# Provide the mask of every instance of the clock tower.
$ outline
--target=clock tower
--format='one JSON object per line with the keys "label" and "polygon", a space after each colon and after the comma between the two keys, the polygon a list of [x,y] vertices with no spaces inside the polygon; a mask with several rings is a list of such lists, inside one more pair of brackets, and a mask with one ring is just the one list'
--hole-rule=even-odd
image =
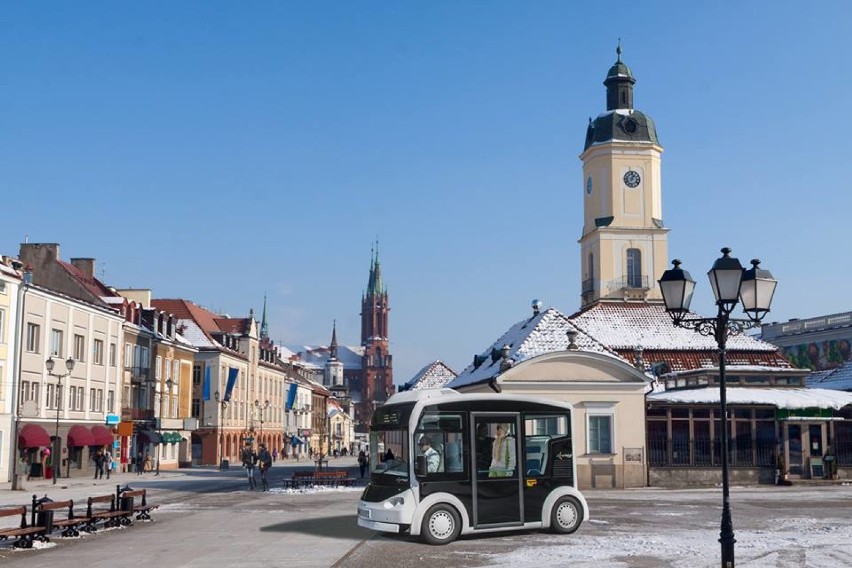
{"label": "clock tower", "polygon": [[622,50],[619,43],[617,61],[610,67],[605,80],[607,110],[589,122],[584,149],[580,157],[583,163],[584,224],[580,240],[581,252],[581,308],[599,301],[645,301],[662,299],[656,282],[668,265],[667,232],[662,219],[661,181],[661,156],[663,149],[658,140],[653,119],[632,106],[635,80],[630,69],[621,59]]}

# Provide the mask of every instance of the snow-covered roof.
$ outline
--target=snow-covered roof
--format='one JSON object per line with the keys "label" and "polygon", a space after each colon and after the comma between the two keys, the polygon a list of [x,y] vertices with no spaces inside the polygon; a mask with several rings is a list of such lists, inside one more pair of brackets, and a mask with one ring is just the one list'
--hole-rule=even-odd
{"label": "snow-covered roof", "polygon": [[[702,335],[692,330],[674,326],[662,303],[599,302],[585,310],[571,316],[571,321],[579,328],[612,349],[633,349],[639,346],[646,350],[700,350],[715,351],[718,347],[714,338]],[[728,351],[746,350],[750,351],[777,352],[779,347],[744,334],[729,335],[727,343]],[[702,317],[696,314],[691,314],[687,317]]]}
{"label": "snow-covered roof", "polygon": [[411,379],[404,384],[404,390],[413,390],[435,388],[440,388],[444,387],[457,376],[457,373],[441,361],[437,360],[426,365]]}
{"label": "snow-covered roof", "polygon": [[485,381],[499,373],[502,347],[507,344],[510,348],[509,357],[516,364],[539,355],[567,349],[569,344],[567,331],[577,331],[575,342],[580,350],[603,353],[618,357],[614,352],[579,329],[563,314],[554,308],[550,308],[530,318],[519,322],[514,325],[478,357],[483,362],[477,366],[471,364],[446,386],[450,388],[456,388]]}
{"label": "snow-covered roof", "polygon": [[845,391],[852,391],[852,362],[848,362],[835,369],[828,371],[818,371],[810,374],[806,379],[806,385],[810,388],[827,389]]}
{"label": "snow-covered roof", "polygon": [[[765,388],[727,387],[726,392],[727,404],[765,404],[787,409],[822,408],[830,408],[838,410],[852,403],[852,393],[826,389],[794,388]],[[652,402],[719,404],[720,395],[718,387],[701,388],[657,392],[647,395],[647,401]]]}
{"label": "snow-covered roof", "polygon": [[212,341],[211,341],[196,322],[192,319],[178,319],[178,325],[182,325],[184,330],[182,335],[192,346],[200,348],[216,348],[219,346]]}
{"label": "snow-covered roof", "polygon": [[15,277],[20,278],[20,276],[18,272],[0,261],[0,272],[6,275]]}
{"label": "snow-covered roof", "polygon": [[[305,346],[296,349],[301,360],[306,363],[314,365],[320,368],[324,368],[330,356],[330,347],[324,346]],[[363,346],[350,346],[340,345],[338,348],[338,360],[342,362],[345,369],[361,369],[364,350]]]}

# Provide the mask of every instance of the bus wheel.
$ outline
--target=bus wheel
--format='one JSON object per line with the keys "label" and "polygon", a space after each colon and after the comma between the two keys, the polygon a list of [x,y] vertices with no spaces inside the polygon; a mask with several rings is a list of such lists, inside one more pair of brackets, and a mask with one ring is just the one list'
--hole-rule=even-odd
{"label": "bus wheel", "polygon": [[431,507],[426,513],[421,530],[421,535],[423,539],[427,544],[438,545],[443,545],[453,541],[457,538],[461,530],[461,524],[459,515],[453,507],[445,504],[438,504]]}
{"label": "bus wheel", "polygon": [[575,532],[579,527],[583,519],[583,510],[578,500],[570,496],[564,496],[557,501],[552,509],[551,518],[551,528],[553,532],[561,534],[569,534]]}

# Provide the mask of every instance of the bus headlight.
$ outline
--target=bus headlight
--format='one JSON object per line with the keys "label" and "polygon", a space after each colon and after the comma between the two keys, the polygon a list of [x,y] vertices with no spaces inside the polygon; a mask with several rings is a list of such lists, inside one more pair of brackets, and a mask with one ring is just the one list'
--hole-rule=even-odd
{"label": "bus headlight", "polygon": [[395,507],[399,507],[404,505],[405,501],[403,497],[396,496],[392,498],[385,502],[385,508],[389,509]]}

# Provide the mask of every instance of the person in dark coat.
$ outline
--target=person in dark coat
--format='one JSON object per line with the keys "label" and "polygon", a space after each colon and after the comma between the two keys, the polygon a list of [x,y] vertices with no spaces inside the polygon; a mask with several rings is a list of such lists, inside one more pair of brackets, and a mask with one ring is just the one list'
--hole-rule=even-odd
{"label": "person in dark coat", "polygon": [[358,456],[358,462],[360,473],[360,477],[363,478],[368,464],[368,460],[366,454],[362,449]]}
{"label": "person in dark coat", "polygon": [[267,491],[269,490],[267,474],[272,465],[272,457],[265,444],[261,443],[259,447],[260,449],[257,456],[263,491]]}
{"label": "person in dark coat", "polygon": [[256,488],[256,481],[254,475],[254,471],[257,463],[258,457],[254,451],[250,443],[247,443],[241,453],[241,458],[242,464],[245,469],[249,483],[249,489],[252,490]]}
{"label": "person in dark coat", "polygon": [[102,479],[104,474],[104,464],[105,458],[102,449],[98,449],[94,456],[95,470],[94,479]]}

